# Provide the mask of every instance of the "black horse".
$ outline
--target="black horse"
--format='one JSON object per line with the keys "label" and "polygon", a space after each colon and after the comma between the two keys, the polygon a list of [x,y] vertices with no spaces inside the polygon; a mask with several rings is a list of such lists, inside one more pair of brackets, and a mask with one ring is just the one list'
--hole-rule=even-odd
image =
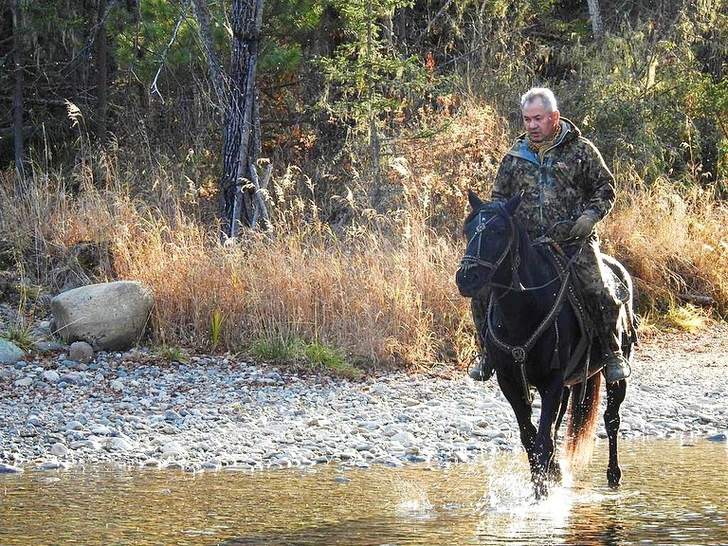
{"label": "black horse", "polygon": [[[600,347],[574,282],[568,257],[549,239],[531,240],[523,227],[513,216],[520,203],[520,194],[506,202],[483,203],[471,190],[469,200],[472,209],[464,224],[467,247],[456,275],[457,284],[462,296],[479,298],[484,287],[490,287],[491,296],[484,336],[489,360],[493,363],[500,388],[513,408],[519,426],[521,441],[528,456],[536,498],[547,496],[549,482],[559,482],[561,473],[555,454],[556,435],[571,399],[565,446],[566,456],[571,463],[583,463],[590,457],[595,435],[601,389]],[[604,420],[609,442],[608,483],[616,487],[621,480],[617,449],[617,436],[620,423],[619,408],[626,395],[626,380],[606,385],[607,403]],[[630,358],[635,340],[635,320],[632,311],[632,286],[628,272],[615,260],[605,255],[604,260],[608,264],[623,292],[622,345],[625,357]],[[541,399],[541,412],[537,428],[531,420],[534,387]]]}

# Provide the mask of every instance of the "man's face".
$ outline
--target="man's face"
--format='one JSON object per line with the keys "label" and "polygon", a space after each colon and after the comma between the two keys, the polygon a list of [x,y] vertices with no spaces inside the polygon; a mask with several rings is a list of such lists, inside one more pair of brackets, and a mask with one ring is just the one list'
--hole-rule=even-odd
{"label": "man's face", "polygon": [[522,115],[526,131],[533,142],[542,142],[550,140],[553,136],[559,121],[559,111],[550,112],[542,105],[541,100],[537,98],[524,106],[522,110]]}

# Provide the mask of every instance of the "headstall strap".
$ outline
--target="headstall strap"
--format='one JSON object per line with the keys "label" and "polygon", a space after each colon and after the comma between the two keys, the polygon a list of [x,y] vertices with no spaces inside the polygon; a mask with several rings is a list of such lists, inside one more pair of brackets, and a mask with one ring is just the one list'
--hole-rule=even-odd
{"label": "headstall strap", "polygon": [[510,233],[511,239],[503,252],[495,262],[491,263],[480,258],[479,254],[482,243],[483,233],[486,230],[487,226],[494,218],[487,219],[485,216],[486,210],[481,210],[479,214],[480,221],[472,237],[468,242],[468,248],[471,242],[478,238],[478,251],[476,255],[470,255],[466,253],[461,260],[460,267],[467,268],[475,265],[479,265],[491,269],[491,275],[498,269],[507,257],[509,253],[513,253],[512,245],[513,241],[513,226],[512,221],[503,207],[501,206],[502,213],[509,219],[511,228]]}

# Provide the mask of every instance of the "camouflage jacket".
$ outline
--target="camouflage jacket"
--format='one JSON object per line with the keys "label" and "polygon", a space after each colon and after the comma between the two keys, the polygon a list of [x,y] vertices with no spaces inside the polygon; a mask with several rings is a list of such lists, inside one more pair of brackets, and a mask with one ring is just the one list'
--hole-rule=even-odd
{"label": "camouflage jacket", "polygon": [[502,161],[495,180],[492,195],[493,199],[506,200],[523,189],[524,193],[522,203],[516,214],[532,238],[547,234],[558,239],[560,222],[575,221],[586,209],[591,212],[598,221],[611,212],[616,198],[616,186],[614,177],[605,163],[600,153],[593,143],[581,135],[580,130],[570,121],[561,117],[562,132],[557,141],[539,158],[538,154],[530,149],[523,134],[519,136]]}

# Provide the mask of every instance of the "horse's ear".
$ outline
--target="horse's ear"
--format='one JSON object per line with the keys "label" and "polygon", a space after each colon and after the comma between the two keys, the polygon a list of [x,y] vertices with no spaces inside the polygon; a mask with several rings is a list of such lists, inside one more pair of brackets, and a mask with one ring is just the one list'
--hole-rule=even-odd
{"label": "horse's ear", "polygon": [[470,205],[473,209],[477,209],[483,206],[484,202],[478,197],[472,189],[468,189],[468,200]]}
{"label": "horse's ear", "polygon": [[521,202],[524,193],[523,189],[515,195],[506,202],[505,207],[509,214],[512,215],[514,214]]}

